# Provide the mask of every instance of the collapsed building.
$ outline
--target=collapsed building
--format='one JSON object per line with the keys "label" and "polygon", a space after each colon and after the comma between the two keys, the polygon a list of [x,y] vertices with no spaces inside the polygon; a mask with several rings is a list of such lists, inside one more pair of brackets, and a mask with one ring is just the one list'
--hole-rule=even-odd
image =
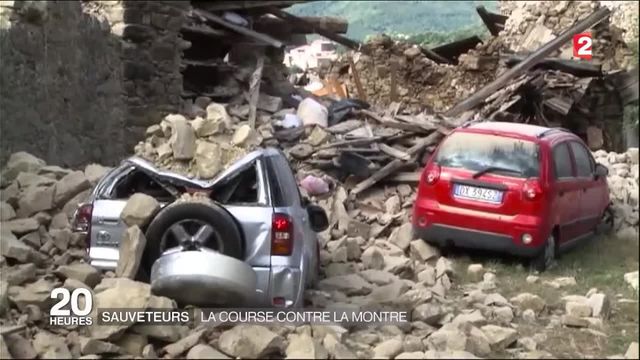
{"label": "collapsed building", "polygon": [[382,106],[398,103],[431,113],[439,113],[456,118],[458,124],[471,119],[529,122],[552,127],[562,126],[578,134],[595,150],[602,148],[618,151],[624,149],[623,109],[625,105],[637,102],[637,65],[634,61],[632,51],[624,40],[624,35],[637,27],[637,17],[626,32],[612,24],[609,15],[600,18],[590,31],[593,41],[593,59],[581,60],[574,58],[572,41],[568,38],[547,51],[543,59],[536,59],[529,70],[520,71],[493,88],[471,106],[453,107],[476,93],[524,60],[529,59],[547,43],[563,34],[574,31],[576,24],[599,10],[606,11],[599,1],[562,2],[500,2],[502,14],[491,13],[480,6],[477,11],[492,35],[484,40],[474,36],[430,49],[422,48],[381,35],[365,45],[367,52],[355,58],[355,72],[359,74],[362,90],[360,94],[347,60],[336,69],[348,85],[350,92]]}
{"label": "collapsed building", "polygon": [[304,19],[309,26],[294,26],[275,16],[266,16],[268,9],[274,12],[300,1],[225,1],[219,2],[197,1],[72,1],[68,2],[2,1],[0,5],[0,48],[3,64],[0,74],[3,86],[0,90],[0,119],[3,131],[0,158],[4,163],[12,152],[26,150],[59,165],[76,166],[93,161],[112,165],[130,153],[137,142],[143,138],[147,127],[156,123],[167,114],[193,111],[191,106],[200,95],[225,104],[243,97],[250,87],[248,83],[257,62],[256,52],[262,54],[262,78],[266,80],[261,92],[276,94],[285,98],[294,91],[286,79],[286,71],[282,64],[282,46],[304,44],[304,35],[320,25],[341,32],[347,31],[344,20],[317,17]]}

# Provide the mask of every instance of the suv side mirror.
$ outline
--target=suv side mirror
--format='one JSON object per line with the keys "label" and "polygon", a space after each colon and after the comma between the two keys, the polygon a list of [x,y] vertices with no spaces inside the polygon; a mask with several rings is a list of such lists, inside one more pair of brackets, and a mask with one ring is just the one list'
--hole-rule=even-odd
{"label": "suv side mirror", "polygon": [[311,228],[316,232],[321,232],[327,229],[329,225],[329,221],[326,213],[322,207],[315,205],[307,205],[307,210],[309,217]]}
{"label": "suv side mirror", "polygon": [[594,173],[596,178],[605,177],[607,177],[609,172],[607,167],[603,165],[598,163],[597,165],[596,163],[595,171]]}

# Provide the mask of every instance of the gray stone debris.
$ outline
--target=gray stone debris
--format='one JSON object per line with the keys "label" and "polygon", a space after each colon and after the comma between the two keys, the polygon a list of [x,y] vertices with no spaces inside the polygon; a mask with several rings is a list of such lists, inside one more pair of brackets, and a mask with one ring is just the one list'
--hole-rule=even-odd
{"label": "gray stone debris", "polygon": [[35,350],[41,358],[50,359],[69,359],[73,357],[66,344],[64,338],[42,330],[36,334],[33,340],[33,346]]}
{"label": "gray stone debris", "polygon": [[270,355],[282,353],[285,349],[285,343],[283,338],[262,326],[252,325],[245,325],[243,324],[226,331],[221,334],[219,340],[219,349],[225,353],[235,357],[248,358],[255,358],[264,357]]}
{"label": "gray stone debris", "polygon": [[59,206],[65,203],[81,192],[89,188],[91,184],[82,171],[75,171],[66,175],[55,184],[55,189],[53,198],[55,206]]}
{"label": "gray stone debris", "polygon": [[141,261],[146,244],[146,238],[139,227],[137,225],[133,225],[125,231],[121,240],[118,263],[115,272],[116,276],[126,278],[133,279],[138,272]]}
{"label": "gray stone debris", "polygon": [[288,345],[285,352],[288,359],[327,359],[329,354],[322,344],[321,341],[317,340],[306,334],[302,334],[298,335],[294,335],[290,336]]}
{"label": "gray stone debris", "polygon": [[120,217],[127,226],[145,226],[149,220],[160,208],[159,202],[154,198],[148,195],[141,193],[134,193],[127,201],[121,213]]}
{"label": "gray stone debris", "polygon": [[205,344],[197,344],[189,350],[185,358],[189,360],[204,359],[231,359],[229,357],[210,346]]}
{"label": "gray stone debris", "polygon": [[87,285],[92,288],[100,282],[101,276],[100,272],[95,268],[89,264],[81,263],[76,264],[61,266],[56,270],[56,274],[61,276],[67,279],[72,279],[77,280]]}

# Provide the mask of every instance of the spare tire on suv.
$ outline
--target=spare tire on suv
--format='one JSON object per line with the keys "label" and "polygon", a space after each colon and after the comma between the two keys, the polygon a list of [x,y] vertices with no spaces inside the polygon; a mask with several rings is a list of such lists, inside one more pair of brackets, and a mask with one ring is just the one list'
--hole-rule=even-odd
{"label": "spare tire on suv", "polygon": [[250,298],[255,294],[256,275],[251,267],[243,262],[244,254],[244,246],[241,231],[232,215],[225,209],[208,198],[194,198],[190,200],[180,199],[161,210],[150,223],[146,230],[147,245],[144,252],[139,274],[140,280],[149,280],[155,294],[169,297],[181,303],[196,305],[222,305],[230,301],[234,304]]}

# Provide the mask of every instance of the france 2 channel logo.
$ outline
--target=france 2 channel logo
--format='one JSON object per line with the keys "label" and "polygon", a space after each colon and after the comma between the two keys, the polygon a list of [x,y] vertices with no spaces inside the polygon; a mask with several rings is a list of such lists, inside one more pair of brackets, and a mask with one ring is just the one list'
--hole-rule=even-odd
{"label": "france 2 channel logo", "polygon": [[93,301],[91,291],[85,288],[78,288],[71,291],[65,288],[55,288],[51,291],[50,298],[59,300],[50,310],[49,315],[49,325],[67,326],[74,325],[92,325],[93,319],[89,315],[93,308]]}
{"label": "france 2 channel logo", "polygon": [[590,32],[584,32],[586,33],[575,34],[573,37],[573,57],[578,59],[591,60],[592,58],[592,37]]}

